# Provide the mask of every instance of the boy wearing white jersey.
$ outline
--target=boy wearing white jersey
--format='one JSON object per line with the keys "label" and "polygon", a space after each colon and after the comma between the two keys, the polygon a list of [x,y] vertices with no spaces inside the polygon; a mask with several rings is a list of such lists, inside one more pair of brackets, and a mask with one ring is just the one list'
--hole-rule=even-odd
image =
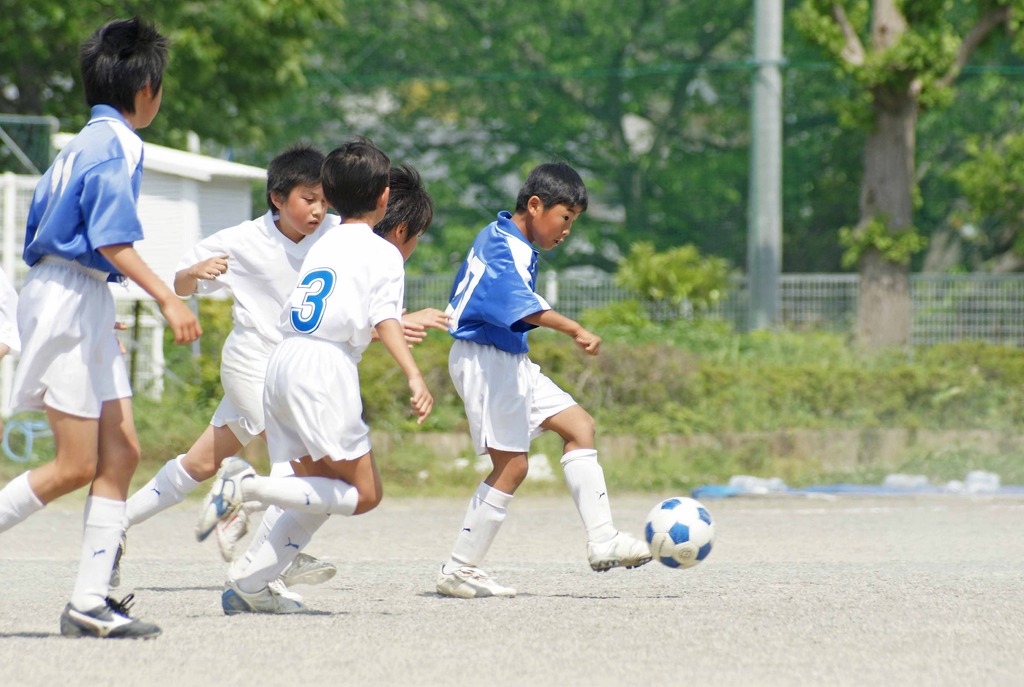
{"label": "boy wearing white jersey", "polygon": [[[186,495],[215,474],[224,459],[235,454],[264,432],[263,391],[266,365],[272,350],[282,340],[276,324],[283,304],[293,288],[306,252],[326,228],[338,225],[338,217],[328,214],[320,183],[320,168],[325,155],[309,145],[294,145],[274,158],[267,167],[267,211],[263,216],[217,232],[199,242],[180,262],[173,284],[178,295],[208,294],[224,290],[233,297],[233,328],[223,344],[221,355],[221,383],[225,393],[206,429],[187,452],[168,461],[154,477],[128,500],[124,522],[125,530],[182,501]],[[323,583],[337,571],[334,566],[305,555],[280,581],[285,585]],[[234,541],[245,532],[247,515],[240,509],[227,534],[218,537],[224,558],[231,561]],[[120,585],[120,564],[127,541],[122,537],[110,585]],[[279,512],[269,510],[265,517],[267,530]],[[210,532],[197,533],[201,541]]]}
{"label": "boy wearing white jersey", "polygon": [[192,342],[202,331],[194,315],[141,259],[132,244],[144,237],[136,209],[142,174],[143,143],[135,131],[150,124],[161,106],[163,73],[167,62],[167,40],[151,26],[137,19],[108,22],[83,44],[79,57],[85,93],[92,112],[88,125],[65,146],[38,184],[29,210],[24,258],[31,267],[19,298],[18,321],[23,353],[13,383],[12,405],[17,408],[45,410],[55,440],[55,459],[12,480],[0,493],[0,533],[58,497],[92,483],[85,506],[82,554],[72,596],[60,618],[61,635],[72,637],[147,638],[160,634],[159,626],[129,617],[130,596],[118,601],[109,598],[109,579],[123,526],[127,490],[139,459],[127,370],[113,331],[116,312],[108,282],[131,278],[158,302],[178,344]]}
{"label": "boy wearing white jersey", "polygon": [[[331,514],[350,516],[372,511],[382,499],[382,485],[371,449],[368,426],[363,422],[357,363],[375,333],[408,378],[412,406],[422,423],[434,403],[403,336],[401,316],[404,293],[404,261],[411,255],[425,226],[400,225],[385,238],[370,229],[385,216],[389,197],[389,159],[366,140],[347,143],[329,154],[322,169],[323,193],[343,218],[341,226],[326,231],[306,257],[297,286],[281,314],[282,342],[270,356],[265,391],[268,448],[273,463],[290,463],[296,474],[286,477],[260,477],[241,459],[226,460],[200,514],[199,529],[208,529],[251,501],[286,509],[245,569],[238,570],[221,597],[225,613],[288,613],[302,610],[302,604],[280,595],[269,586]],[[430,202],[416,179],[418,203]]]}
{"label": "boy wearing white jersey", "polygon": [[646,543],[614,528],[603,471],[596,457],[594,419],[546,376],[528,357],[527,332],[535,327],[547,327],[570,336],[583,352],[597,356],[602,339],[558,312],[536,293],[538,251],[533,246],[549,251],[567,238],[575,220],[588,208],[588,194],[580,175],[566,163],[547,163],[532,170],[518,195],[514,213],[503,212],[478,234],[453,284],[448,309],[454,341],[449,358],[449,373],[464,404],[476,452],[489,455],[494,467],[474,494],[448,561],[442,567],[435,586],[441,595],[463,598],[515,596],[515,589],[501,585],[479,567],[505,518],[515,491],[527,476],[529,441],[547,429],[560,434],[564,448],[561,464],[572,496],[587,533],[589,563],[594,571],[641,566],[652,559]]}

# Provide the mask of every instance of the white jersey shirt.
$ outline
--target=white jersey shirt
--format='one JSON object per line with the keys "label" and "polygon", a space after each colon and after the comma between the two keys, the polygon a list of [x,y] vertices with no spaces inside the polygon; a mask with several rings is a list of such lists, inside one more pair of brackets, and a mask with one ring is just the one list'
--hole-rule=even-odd
{"label": "white jersey shirt", "polygon": [[295,286],[298,273],[309,250],[326,230],[339,224],[339,217],[328,214],[315,232],[296,243],[284,236],[275,226],[273,214],[268,211],[262,218],[254,219],[219,231],[201,241],[182,257],[177,269],[181,270],[206,259],[220,255],[228,255],[228,271],[214,280],[199,280],[198,287],[199,294],[209,294],[226,288],[234,299],[232,314],[235,326],[256,331],[264,341],[273,345],[281,341],[281,333],[277,326],[282,307]]}
{"label": "white jersey shirt", "polygon": [[387,319],[400,320],[404,294],[404,261],[398,249],[384,238],[377,236],[366,223],[350,223],[337,226],[325,231],[310,249],[300,271],[298,282],[280,314],[279,329],[285,337],[310,337],[342,345],[357,362],[372,339],[372,327]]}
{"label": "white jersey shirt", "polygon": [[298,284],[281,313],[280,326],[284,339],[271,353],[267,369],[265,395],[266,432],[270,459],[275,465],[309,456],[314,459],[353,460],[367,454],[371,449],[369,430],[362,417],[358,363],[372,336],[372,327],[388,319],[400,320],[404,291],[404,260],[396,246],[373,233],[368,224],[354,223],[332,227],[311,248],[300,271]]}

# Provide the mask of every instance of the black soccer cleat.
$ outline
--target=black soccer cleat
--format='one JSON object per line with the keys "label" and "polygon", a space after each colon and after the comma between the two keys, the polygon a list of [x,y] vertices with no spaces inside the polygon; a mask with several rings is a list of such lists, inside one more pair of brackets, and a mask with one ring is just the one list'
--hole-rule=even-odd
{"label": "black soccer cleat", "polygon": [[69,604],[65,607],[60,619],[61,634],[66,637],[126,638],[131,639],[148,639],[161,635],[161,629],[154,624],[129,617],[128,610],[134,597],[132,593],[118,601],[108,597],[105,605],[87,612],[78,611]]}

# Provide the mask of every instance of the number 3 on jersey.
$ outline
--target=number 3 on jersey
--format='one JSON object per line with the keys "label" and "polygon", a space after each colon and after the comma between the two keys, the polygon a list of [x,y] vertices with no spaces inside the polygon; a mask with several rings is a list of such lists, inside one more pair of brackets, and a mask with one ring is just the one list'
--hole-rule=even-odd
{"label": "number 3 on jersey", "polygon": [[292,307],[291,312],[291,325],[298,333],[309,333],[315,331],[319,326],[324,314],[325,300],[333,291],[336,280],[336,275],[334,271],[329,269],[317,269],[308,273],[301,279],[296,288],[305,290],[306,294],[299,307]]}

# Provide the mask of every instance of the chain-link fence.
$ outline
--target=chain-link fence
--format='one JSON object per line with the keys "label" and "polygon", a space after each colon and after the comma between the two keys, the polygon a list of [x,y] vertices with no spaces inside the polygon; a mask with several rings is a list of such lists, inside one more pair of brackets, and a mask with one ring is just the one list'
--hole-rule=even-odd
{"label": "chain-link fence", "polygon": [[[956,275],[910,274],[910,289],[913,316],[910,341],[914,344],[927,345],[967,340],[980,340],[1003,345],[1024,346],[1024,274],[995,275],[978,273]],[[789,274],[780,276],[780,325],[793,330],[823,330],[853,333],[858,303],[859,274]],[[587,309],[601,307],[633,296],[630,292],[617,286],[613,276],[560,276],[554,272],[546,272],[538,279],[538,290],[558,311],[576,319]],[[426,307],[444,308],[452,282],[449,276],[409,276],[407,280],[407,307],[411,311]],[[712,316],[728,320],[741,329],[747,321],[749,303],[746,278],[734,278],[728,297],[712,310]],[[684,307],[675,316],[688,316]]]}

